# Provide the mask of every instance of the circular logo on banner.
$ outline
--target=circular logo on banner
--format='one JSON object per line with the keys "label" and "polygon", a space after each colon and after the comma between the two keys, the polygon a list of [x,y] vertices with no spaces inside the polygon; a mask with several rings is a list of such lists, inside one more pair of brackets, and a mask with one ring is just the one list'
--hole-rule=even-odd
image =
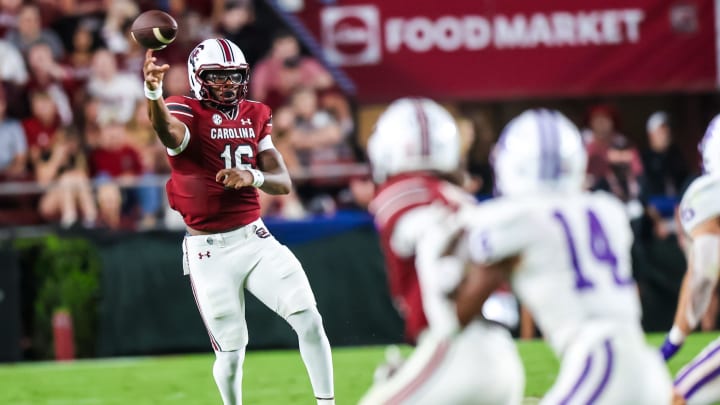
{"label": "circular logo on banner", "polygon": [[374,6],[346,6],[342,7],[332,7],[323,9],[321,16],[323,48],[328,58],[334,63],[341,65],[356,65],[377,64],[381,58],[381,44],[379,10]]}
{"label": "circular logo on banner", "polygon": [[222,123],[222,118],[219,114],[215,113],[212,117],[212,120],[215,125],[221,125]]}
{"label": "circular logo on banner", "polygon": [[366,21],[356,16],[350,15],[338,21],[332,28],[334,30],[333,35],[335,42],[335,46],[338,51],[346,55],[355,55],[359,54],[367,49],[369,42],[370,33]]}

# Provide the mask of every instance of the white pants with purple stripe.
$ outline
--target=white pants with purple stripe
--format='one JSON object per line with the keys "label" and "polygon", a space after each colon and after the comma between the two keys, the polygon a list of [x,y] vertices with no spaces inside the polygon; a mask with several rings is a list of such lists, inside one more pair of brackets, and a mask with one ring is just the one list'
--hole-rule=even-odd
{"label": "white pants with purple stripe", "polygon": [[562,356],[559,374],[553,386],[541,401],[541,405],[585,405],[589,404],[602,405],[670,405],[672,398],[672,381],[666,366],[657,350],[647,345],[639,327],[610,326],[606,324],[598,323],[585,325],[567,347]]}
{"label": "white pants with purple stripe", "polygon": [[424,334],[415,350],[397,372],[387,381],[378,382],[360,401],[358,405],[519,405],[522,401],[524,386],[524,374],[522,364],[511,336],[504,328],[478,321],[472,323],[459,334],[451,339],[434,336],[431,331]]}
{"label": "white pants with purple stripe", "polygon": [[692,405],[701,404],[711,404],[720,402],[720,337],[708,344],[706,348],[678,373],[675,382],[676,391],[686,399],[687,403]]}

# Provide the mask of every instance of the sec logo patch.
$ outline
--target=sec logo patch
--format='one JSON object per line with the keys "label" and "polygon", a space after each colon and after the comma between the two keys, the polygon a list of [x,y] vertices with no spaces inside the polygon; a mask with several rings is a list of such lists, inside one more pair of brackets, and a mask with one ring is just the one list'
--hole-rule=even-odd
{"label": "sec logo patch", "polygon": [[221,125],[222,123],[222,118],[219,114],[215,113],[212,117],[212,120],[215,125]]}

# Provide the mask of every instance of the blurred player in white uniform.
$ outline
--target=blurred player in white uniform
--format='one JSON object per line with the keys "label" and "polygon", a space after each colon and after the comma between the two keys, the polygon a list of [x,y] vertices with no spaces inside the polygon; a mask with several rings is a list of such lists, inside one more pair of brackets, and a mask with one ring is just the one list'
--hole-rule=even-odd
{"label": "blurred player in white uniform", "polygon": [[[462,284],[456,293],[456,308],[461,325],[472,317],[485,299],[500,283],[509,280],[520,301],[528,308],[547,341],[560,360],[560,370],[555,383],[542,400],[542,404],[662,405],[670,403],[672,392],[670,376],[657,351],[647,345],[640,323],[641,309],[631,270],[630,250],[633,237],[623,204],[610,194],[582,192],[587,159],[578,129],[558,111],[529,110],[514,119],[506,126],[494,150],[495,185],[502,196],[481,205],[464,210],[445,224],[445,228],[455,228],[457,237],[433,244],[442,246],[433,253],[439,263],[453,258],[469,264]],[[455,256],[444,256],[437,251],[455,251]]]}
{"label": "blurred player in white uniform", "polygon": [[359,403],[367,405],[400,404],[518,404],[522,401],[524,374],[518,354],[508,331],[500,325],[480,319],[474,320],[460,332],[452,301],[448,296],[460,281],[457,270],[446,275],[442,267],[425,267],[425,273],[416,268],[417,245],[432,227],[443,221],[463,205],[475,205],[474,198],[444,179],[458,171],[460,163],[460,141],[457,127],[451,115],[438,104],[428,99],[404,98],[392,103],[380,118],[368,143],[368,154],[372,164],[374,177],[380,188],[370,207],[379,231],[388,266],[391,293],[405,319],[408,341],[417,341],[416,349],[406,362],[388,379],[378,380]]}
{"label": "blurred player in white uniform", "polygon": [[[703,158],[704,174],[693,181],[685,193],[680,204],[679,214],[683,232],[687,235],[688,243],[686,250],[688,266],[683,282],[674,324],[661,349],[664,359],[670,359],[681,347],[687,335],[695,329],[706,311],[714,292],[720,270],[720,116],[716,116],[711,122],[699,147]],[[675,382],[676,403],[703,404],[717,403],[720,399],[720,338],[713,341],[692,361],[677,374]]]}

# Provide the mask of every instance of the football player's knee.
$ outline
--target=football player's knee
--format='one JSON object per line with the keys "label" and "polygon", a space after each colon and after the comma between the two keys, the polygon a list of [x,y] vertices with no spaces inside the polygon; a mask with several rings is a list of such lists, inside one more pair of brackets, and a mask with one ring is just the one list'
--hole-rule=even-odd
{"label": "football player's knee", "polygon": [[228,352],[215,352],[216,358],[213,368],[213,372],[217,377],[217,375],[228,376],[233,376],[237,369],[239,358],[237,351],[232,351]]}
{"label": "football player's knee", "polygon": [[288,321],[296,332],[299,338],[300,339],[308,341],[320,341],[324,336],[324,332],[321,315],[315,307],[292,314],[288,317]]}

